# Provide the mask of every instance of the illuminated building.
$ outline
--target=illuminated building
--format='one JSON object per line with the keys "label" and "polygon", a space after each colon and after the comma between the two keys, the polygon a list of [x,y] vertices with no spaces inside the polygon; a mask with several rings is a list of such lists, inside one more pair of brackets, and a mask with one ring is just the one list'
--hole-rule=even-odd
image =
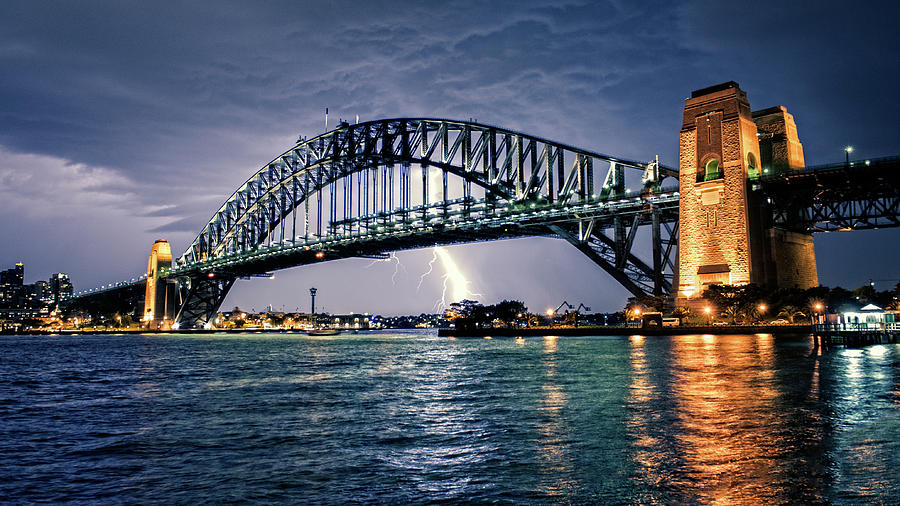
{"label": "illuminated building", "polygon": [[60,297],[65,297],[73,294],[73,287],[66,274],[54,274],[49,281],[39,280],[32,284],[24,284],[24,265],[20,262],[11,269],[0,271],[0,308],[19,309],[39,308],[45,304],[56,304]]}
{"label": "illuminated building", "polygon": [[74,292],[72,283],[71,283],[67,274],[61,273],[53,273],[50,278],[49,283],[52,296],[53,305],[58,306],[60,298],[71,296]]}
{"label": "illuminated building", "polygon": [[680,228],[677,295],[679,305],[699,305],[698,297],[709,284],[739,285],[753,283],[767,286],[807,288],[818,284],[812,236],[773,227],[766,215],[767,208],[761,195],[754,191],[752,180],[762,175],[804,167],[803,154],[793,117],[781,106],[752,113],[746,93],[733,81],[692,92],[686,102],[680,139],[679,165],[680,193]]}
{"label": "illuminated building", "polygon": [[24,278],[24,265],[20,262],[11,269],[0,271],[0,307],[5,308],[20,308],[24,306],[25,299],[24,286],[23,282]]}
{"label": "illuminated building", "polygon": [[41,280],[37,280],[32,286],[32,291],[35,303],[50,303],[53,299],[53,294],[49,282]]}

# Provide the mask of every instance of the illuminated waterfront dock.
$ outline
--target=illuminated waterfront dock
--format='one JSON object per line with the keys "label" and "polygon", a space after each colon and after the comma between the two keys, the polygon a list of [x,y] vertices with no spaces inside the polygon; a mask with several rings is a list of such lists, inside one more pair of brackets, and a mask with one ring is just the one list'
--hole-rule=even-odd
{"label": "illuminated waterfront dock", "polygon": [[863,346],[875,344],[893,344],[898,342],[898,335],[900,335],[900,324],[894,323],[827,323],[813,325],[813,337],[824,346],[829,347],[836,345],[852,346]]}

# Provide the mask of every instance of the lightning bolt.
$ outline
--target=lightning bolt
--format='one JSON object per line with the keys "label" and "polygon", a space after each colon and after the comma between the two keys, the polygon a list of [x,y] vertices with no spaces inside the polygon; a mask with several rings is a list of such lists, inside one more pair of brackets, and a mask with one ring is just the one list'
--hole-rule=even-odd
{"label": "lightning bolt", "polygon": [[433,310],[436,312],[440,312],[443,308],[448,307],[446,296],[448,285],[450,278],[448,274],[445,274],[442,278],[443,281],[442,286],[442,292],[440,300],[436,300],[433,306]]}
{"label": "lightning bolt", "polygon": [[451,296],[454,301],[459,301],[471,297],[481,296],[481,294],[471,292],[469,288],[469,282],[465,276],[461,271],[448,251],[442,247],[435,247],[433,250],[433,256],[428,265],[428,271],[421,276],[419,282],[418,291],[422,283],[427,276],[433,272],[435,262],[439,259],[445,273],[442,277],[442,292],[440,300],[436,301],[434,305],[435,309],[439,310],[447,306],[448,302],[447,297],[449,291]]}
{"label": "lightning bolt", "polygon": [[402,264],[398,258],[395,253],[391,253],[391,254],[387,261],[393,261],[395,264],[394,272],[391,278],[392,285],[396,286],[396,278],[401,268],[408,273],[406,267]]}
{"label": "lightning bolt", "polygon": [[[393,251],[388,258],[380,259],[374,259],[365,267],[366,269],[370,268],[376,264],[382,262],[389,262],[394,263],[394,271],[391,277],[392,286],[396,286],[396,279],[398,275],[401,268],[408,273],[407,269],[400,261],[400,260]],[[421,278],[419,283],[421,286]]]}
{"label": "lightning bolt", "polygon": [[420,276],[419,282],[417,286],[417,294],[420,289],[423,282],[426,277],[433,272],[433,266],[438,257],[437,258],[436,247],[433,250],[433,255],[432,259],[428,263],[428,270]]}

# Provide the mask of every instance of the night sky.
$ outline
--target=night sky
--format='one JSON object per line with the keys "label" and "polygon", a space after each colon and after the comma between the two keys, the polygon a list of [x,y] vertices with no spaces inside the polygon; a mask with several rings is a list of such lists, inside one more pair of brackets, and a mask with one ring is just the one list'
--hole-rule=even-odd
{"label": "night sky", "polygon": [[[66,271],[78,290],[140,275],[154,239],[167,238],[178,257],[224,200],[257,169],[291,146],[298,136],[321,134],[325,106],[333,117],[371,119],[406,116],[469,118],[629,159],[648,160],[658,153],[663,163],[677,167],[677,141],[685,98],[695,89],[734,79],[747,92],[754,110],[782,104],[794,115],[808,165],[844,160],[843,146],[854,145],[856,159],[900,154],[900,43],[895,31],[900,12],[897,2],[666,2],[301,2],[56,2],[4,0],[0,16],[0,269],[24,261],[27,283]],[[398,253],[400,263],[353,259],[278,272],[274,280],[239,281],[222,307],[308,309],[308,287],[319,287],[318,305],[327,311],[402,314],[434,311],[442,290],[440,266],[418,286],[434,253],[430,249]],[[601,311],[621,310],[628,293],[572,246],[548,237],[448,247],[483,303],[514,297],[538,312],[565,300]],[[877,289],[889,289],[899,278],[900,229],[816,235],[820,283],[854,288],[874,278]]]}

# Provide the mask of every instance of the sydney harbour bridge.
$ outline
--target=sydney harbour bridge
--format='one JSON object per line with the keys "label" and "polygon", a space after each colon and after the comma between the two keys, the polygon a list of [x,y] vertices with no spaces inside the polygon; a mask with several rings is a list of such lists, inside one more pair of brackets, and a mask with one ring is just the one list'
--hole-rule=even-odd
{"label": "sydney harbour bridge", "polygon": [[[679,170],[659,164],[656,160],[629,160],[478,122],[427,118],[395,118],[352,124],[341,122],[336,128],[313,138],[303,138],[249,177],[220,207],[181,256],[148,275],[172,290],[166,307],[180,328],[208,327],[236,279],[267,274],[280,269],[353,257],[380,258],[399,250],[532,236],[556,236],[568,241],[632,294],[675,295],[680,218]],[[746,191],[764,210],[766,226],[786,228],[804,234],[900,225],[900,158],[884,158],[813,167],[770,169],[765,165],[746,174]],[[71,308],[134,308],[144,300],[147,277],[81,293],[66,302]],[[650,247],[635,248],[640,241]]]}

